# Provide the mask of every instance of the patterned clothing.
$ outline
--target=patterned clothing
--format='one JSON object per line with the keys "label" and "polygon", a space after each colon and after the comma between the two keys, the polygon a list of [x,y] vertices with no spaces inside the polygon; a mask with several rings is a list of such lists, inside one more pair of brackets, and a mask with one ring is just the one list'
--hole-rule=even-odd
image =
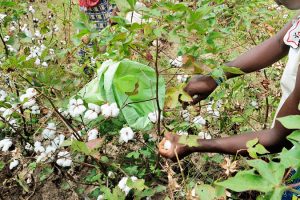
{"label": "patterned clothing", "polygon": [[[290,191],[286,191],[286,193],[285,191],[282,197],[282,200],[295,200],[300,199],[300,196]],[[285,183],[289,185],[291,184],[295,184],[300,182],[300,179],[296,179],[287,183]],[[294,170],[292,170],[289,175],[288,178],[289,179],[297,172]],[[293,188],[297,190],[300,191],[300,186]]]}
{"label": "patterned clothing", "polygon": [[96,25],[97,30],[101,31],[102,30],[108,25],[109,19],[113,9],[113,7],[109,2],[108,0],[99,0],[99,1],[95,6],[91,7],[86,7],[82,6],[81,9],[82,10],[89,16],[90,21],[95,23]]}

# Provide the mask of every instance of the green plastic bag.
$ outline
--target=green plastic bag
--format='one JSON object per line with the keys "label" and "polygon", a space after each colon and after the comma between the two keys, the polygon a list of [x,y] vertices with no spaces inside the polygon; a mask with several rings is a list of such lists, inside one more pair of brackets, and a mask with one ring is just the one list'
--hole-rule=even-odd
{"label": "green plastic bag", "polygon": [[[104,62],[97,72],[98,76],[89,83],[77,94],[82,97],[87,103],[94,103],[100,105],[107,102],[112,103],[116,102],[124,118],[129,126],[138,130],[146,130],[151,128],[151,123],[148,118],[148,114],[157,110],[156,97],[156,91],[155,87],[156,83],[156,77],[155,70],[150,67],[140,63],[124,59],[124,60],[117,62],[110,60]],[[162,109],[164,105],[165,89],[165,83],[162,77],[159,80],[159,100],[160,106]]]}

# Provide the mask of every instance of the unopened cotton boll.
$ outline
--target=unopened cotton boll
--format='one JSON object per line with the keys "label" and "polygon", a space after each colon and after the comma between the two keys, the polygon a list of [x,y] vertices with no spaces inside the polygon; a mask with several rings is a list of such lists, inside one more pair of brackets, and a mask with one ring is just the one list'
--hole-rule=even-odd
{"label": "unopened cotton boll", "polygon": [[166,140],[164,144],[164,149],[166,150],[170,150],[172,146],[172,143],[168,140]]}
{"label": "unopened cotton boll", "polygon": [[199,135],[200,139],[212,139],[212,137],[209,133],[203,132],[199,132],[198,137]]}
{"label": "unopened cotton boll", "polygon": [[19,165],[19,161],[15,159],[11,162],[10,161],[9,169],[11,170],[18,166]]}
{"label": "unopened cotton boll", "polygon": [[120,142],[124,142],[126,143],[134,138],[135,133],[133,131],[130,127],[124,127],[126,128],[122,128],[120,131],[120,136],[119,140]]}
{"label": "unopened cotton boll", "polygon": [[6,138],[0,141],[0,148],[3,152],[7,152],[12,145],[13,144],[11,139],[7,138]]}
{"label": "unopened cotton boll", "polygon": [[206,124],[206,120],[201,116],[198,116],[194,118],[193,123],[200,125],[205,125]]}
{"label": "unopened cotton boll", "polygon": [[99,133],[97,129],[93,129],[89,131],[88,134],[88,141],[90,141],[98,138]]}

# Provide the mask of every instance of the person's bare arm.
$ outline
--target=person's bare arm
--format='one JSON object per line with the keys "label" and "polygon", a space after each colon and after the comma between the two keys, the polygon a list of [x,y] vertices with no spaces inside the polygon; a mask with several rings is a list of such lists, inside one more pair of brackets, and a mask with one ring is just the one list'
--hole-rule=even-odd
{"label": "person's bare arm", "polygon": [[[267,130],[244,134],[223,138],[208,140],[198,139],[199,147],[192,147],[192,148],[179,144],[179,138],[181,137],[173,134],[167,134],[165,139],[161,143],[159,147],[160,153],[164,156],[171,159],[175,160],[175,155],[174,151],[177,145],[177,151],[180,158],[194,152],[209,152],[229,154],[234,154],[239,153],[243,155],[247,155],[246,147],[246,143],[250,140],[258,138],[260,143],[265,146],[267,150],[268,150],[272,153],[280,152],[283,147],[290,147],[291,143],[285,138],[294,130],[290,130],[283,127],[279,121],[276,121],[274,128]],[[300,115],[300,110],[299,112],[298,107],[300,100],[300,70],[298,70],[297,78],[296,83],[294,90],[288,98],[279,112],[277,118],[292,115]],[[166,140],[170,140],[173,145],[170,150],[165,150],[163,145]]]}
{"label": "person's bare arm", "polygon": [[[287,55],[289,48],[283,41],[283,39],[286,33],[292,25],[292,22],[290,22],[285,25],[285,27],[279,31],[276,35],[265,41],[261,44],[253,48],[247,52],[243,54],[234,60],[225,64],[228,66],[240,68],[243,72],[248,73],[254,72],[269,66],[276,62],[282,58]],[[197,96],[193,102],[194,104],[208,97],[216,88],[217,84],[213,78],[209,76],[205,76],[199,75],[201,76],[195,76],[190,80],[184,90],[192,97]],[[233,74],[227,73],[227,78],[232,78],[238,76]]]}

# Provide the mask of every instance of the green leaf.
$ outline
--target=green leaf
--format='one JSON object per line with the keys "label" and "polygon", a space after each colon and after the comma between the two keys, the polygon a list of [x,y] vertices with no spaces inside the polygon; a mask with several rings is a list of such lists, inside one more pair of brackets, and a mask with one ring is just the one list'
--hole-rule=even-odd
{"label": "green leaf", "polygon": [[42,172],[40,174],[40,181],[43,181],[49,177],[54,171],[54,169],[50,167],[47,167],[43,168]]}
{"label": "green leaf", "polygon": [[284,127],[288,129],[300,129],[300,115],[291,115],[289,116],[276,119],[281,122]]}
{"label": "green leaf", "polygon": [[199,199],[203,200],[207,200],[224,199],[222,198],[226,199],[225,191],[223,188],[222,193],[218,194],[217,193],[216,189],[209,185],[200,185],[195,187],[196,194],[198,195]]}
{"label": "green leaf", "polygon": [[258,142],[259,141],[258,138],[254,138],[256,139],[250,140],[246,143],[246,147],[249,148],[254,147]]}
{"label": "green leaf", "polygon": [[281,184],[285,171],[285,167],[281,164],[280,163],[270,162],[268,163],[262,160],[258,159],[254,160],[248,160],[247,163],[258,171],[261,176],[271,184],[272,184],[273,187],[275,187]]}
{"label": "green leaf", "polygon": [[126,185],[131,188],[136,189],[139,191],[141,191],[145,189],[145,180],[141,179],[140,179],[133,181],[129,178],[127,181]]}
{"label": "green leaf", "polygon": [[232,74],[236,74],[240,75],[245,74],[241,69],[236,67],[222,66],[222,70],[223,68],[224,72],[228,72]]}
{"label": "green leaf", "polygon": [[254,149],[255,149],[255,150],[257,153],[262,155],[263,154],[271,153],[267,150],[266,150],[264,146],[260,144],[257,144]]}
{"label": "green leaf", "polygon": [[0,7],[11,7],[16,6],[16,3],[11,1],[1,1],[0,3]]}
{"label": "green leaf", "polygon": [[235,176],[226,180],[222,182],[217,182],[216,185],[219,185],[234,191],[237,192],[249,191],[253,190],[261,192],[268,192],[272,190],[273,189],[269,182],[260,176],[256,174],[255,174],[254,170],[251,170],[247,171],[242,171],[238,172]]}
{"label": "green leaf", "polygon": [[193,135],[183,136],[185,135],[181,136],[178,142],[178,143],[189,146],[190,147],[195,147],[199,146],[198,139],[200,138],[197,136]]}
{"label": "green leaf", "polygon": [[287,135],[287,139],[292,140],[299,142],[300,142],[300,130],[299,130],[292,132],[288,137]]}
{"label": "green leaf", "polygon": [[90,155],[91,152],[87,146],[86,143],[80,141],[74,140],[72,142],[71,148],[75,153],[76,151],[82,153],[86,155]]}
{"label": "green leaf", "polygon": [[0,171],[2,171],[5,166],[5,163],[2,161],[0,161]]}
{"label": "green leaf", "polygon": [[28,165],[28,169],[34,171],[36,169],[37,165],[37,163],[35,162],[33,162]]}

